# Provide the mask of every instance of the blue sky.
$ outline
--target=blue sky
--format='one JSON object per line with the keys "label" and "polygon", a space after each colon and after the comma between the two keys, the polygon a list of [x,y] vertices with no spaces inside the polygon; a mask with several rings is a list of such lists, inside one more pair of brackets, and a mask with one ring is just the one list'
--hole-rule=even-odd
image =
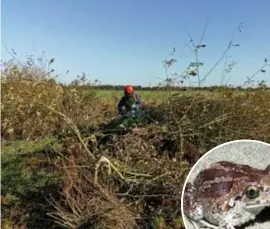
{"label": "blue sky", "polygon": [[[63,75],[58,78],[64,82],[69,82],[82,72],[86,72],[90,80],[99,79],[102,83],[117,84],[136,84],[146,85],[157,83],[160,79],[165,77],[162,62],[174,46],[176,50],[175,58],[179,61],[171,68],[171,72],[182,72],[189,62],[195,59],[190,49],[185,45],[189,40],[186,28],[190,31],[194,40],[199,42],[205,24],[207,25],[204,42],[208,46],[200,52],[199,59],[206,64],[200,72],[204,74],[214,65],[224,51],[230,40],[234,36],[235,42],[241,45],[230,50],[230,59],[239,62],[232,71],[231,78],[227,83],[240,85],[261,66],[265,57],[270,56],[270,13],[270,0],[249,1],[245,0],[204,0],[169,0],[165,1],[153,0],[48,0],[2,0],[2,57],[5,61],[10,57],[6,50],[14,48],[20,58],[25,57],[26,53],[40,56],[44,50],[47,56],[55,58],[54,69],[60,74],[64,74],[66,70],[70,71],[68,75]],[[224,61],[207,77],[206,84],[219,84]],[[257,80],[270,80],[270,70],[264,74],[256,75]],[[239,23],[243,23],[242,33],[236,33]]]}

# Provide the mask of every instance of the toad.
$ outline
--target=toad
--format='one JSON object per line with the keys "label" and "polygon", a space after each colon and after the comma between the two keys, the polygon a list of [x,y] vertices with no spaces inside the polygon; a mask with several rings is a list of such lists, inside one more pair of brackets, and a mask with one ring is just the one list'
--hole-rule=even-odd
{"label": "toad", "polygon": [[236,226],[240,226],[251,221],[265,208],[270,205],[270,164],[263,170],[254,168],[248,165],[244,165],[226,161],[221,161],[212,164],[209,168],[203,170],[198,174],[193,183],[189,182],[186,184],[183,199],[183,208],[184,212],[194,225],[197,228],[206,227],[216,229],[235,229]]}

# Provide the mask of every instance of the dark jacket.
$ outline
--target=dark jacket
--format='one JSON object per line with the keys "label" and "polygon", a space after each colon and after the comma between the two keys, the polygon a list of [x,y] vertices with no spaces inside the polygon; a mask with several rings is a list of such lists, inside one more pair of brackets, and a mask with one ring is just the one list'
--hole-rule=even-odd
{"label": "dark jacket", "polygon": [[[126,96],[126,95],[122,97],[118,104],[118,108],[119,114],[124,114],[125,111],[130,111],[131,109],[131,105],[133,104],[137,105],[136,106],[138,110],[142,105],[142,101],[140,95],[136,93],[134,93],[132,97]],[[125,106],[125,110],[123,109]]]}

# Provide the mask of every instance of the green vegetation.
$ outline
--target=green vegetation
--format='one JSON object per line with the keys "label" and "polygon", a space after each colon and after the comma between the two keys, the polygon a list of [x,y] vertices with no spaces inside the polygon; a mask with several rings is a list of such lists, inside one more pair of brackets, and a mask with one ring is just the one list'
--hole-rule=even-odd
{"label": "green vegetation", "polygon": [[2,118],[1,122],[2,150],[1,196],[3,228],[100,228],[104,229],[165,228],[183,228],[180,207],[182,187],[186,176],[192,166],[200,156],[216,145],[232,140],[247,138],[270,142],[270,91],[265,87],[254,89],[237,89],[226,87],[178,90],[170,88],[161,91],[151,90],[139,91],[145,103],[144,109],[156,122],[134,131],[119,134],[102,132],[99,128],[117,114],[116,105],[121,95],[121,91],[113,90],[103,90],[89,86],[68,85],[64,86],[59,84],[43,70],[35,67],[8,63],[2,71],[2,102],[1,106]]}
{"label": "green vegetation", "polygon": [[45,193],[50,194],[48,193],[56,192],[61,180],[61,175],[55,171],[47,157],[45,150],[48,144],[55,144],[55,147],[59,147],[55,139],[44,138],[36,141],[28,141],[22,140],[7,142],[2,145],[2,167],[1,180],[2,221],[4,225],[8,225],[12,228],[16,228],[23,224],[29,228],[33,228],[40,224],[48,227],[53,224],[50,220],[46,219],[46,212],[51,209],[43,195]]}

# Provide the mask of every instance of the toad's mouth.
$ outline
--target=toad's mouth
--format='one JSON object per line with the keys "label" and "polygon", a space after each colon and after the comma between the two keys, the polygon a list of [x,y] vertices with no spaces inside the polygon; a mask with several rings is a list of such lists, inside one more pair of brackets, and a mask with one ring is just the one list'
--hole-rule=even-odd
{"label": "toad's mouth", "polygon": [[255,203],[248,205],[244,206],[246,207],[244,208],[248,210],[249,209],[253,210],[251,209],[256,209],[265,207],[269,207],[270,205],[270,201],[266,201],[268,202],[260,203],[256,203],[255,205]]}

